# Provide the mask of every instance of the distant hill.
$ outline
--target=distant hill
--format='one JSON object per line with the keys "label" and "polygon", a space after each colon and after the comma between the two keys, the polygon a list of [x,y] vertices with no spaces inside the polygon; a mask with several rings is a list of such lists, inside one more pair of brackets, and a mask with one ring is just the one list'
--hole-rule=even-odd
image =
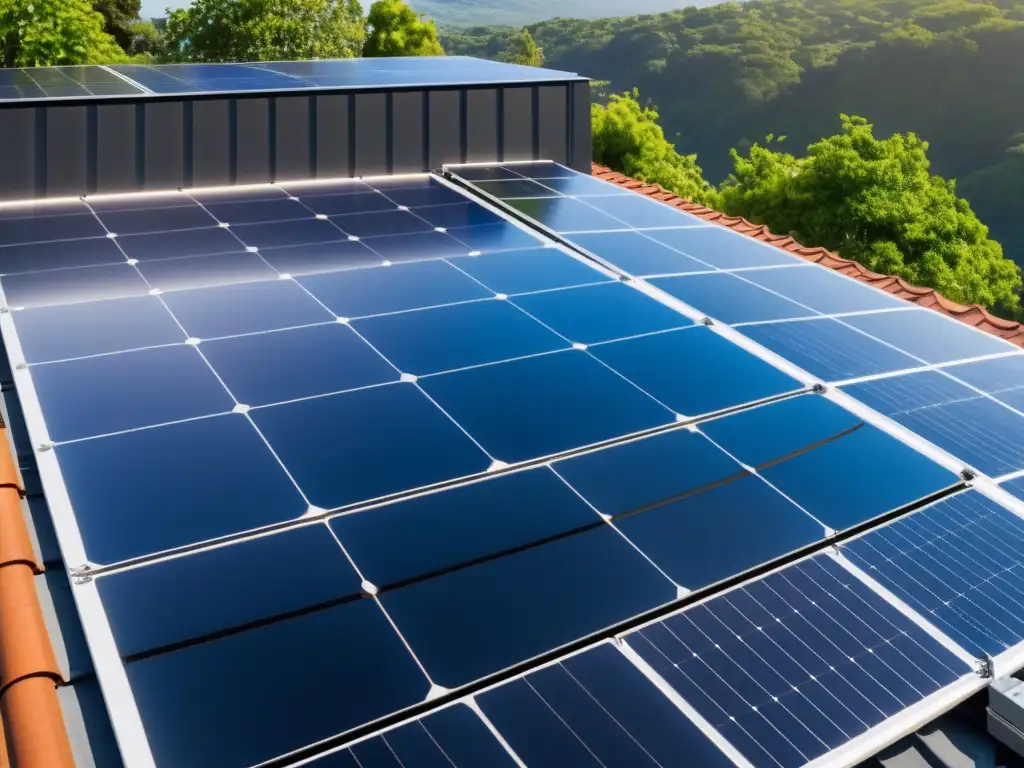
{"label": "distant hill", "polygon": [[[696,153],[707,180],[717,184],[731,171],[730,148],[742,149],[772,133],[788,137],[782,147],[801,155],[808,144],[839,129],[839,112],[863,116],[876,125],[876,135],[913,131],[929,142],[933,172],[959,180],[958,187],[1011,258],[1024,267],[1024,100],[1018,96],[1024,92],[1024,0],[749,0],[651,15],[594,20],[560,19],[529,26],[545,55],[545,65],[608,81],[615,92],[639,86],[641,97],[657,104],[665,130],[682,154]],[[500,54],[509,30],[479,27],[444,33],[442,41],[447,52],[492,57]]]}
{"label": "distant hill", "polygon": [[[523,25],[559,17],[592,19],[622,15],[627,8],[620,0],[411,0],[410,5],[416,10],[429,16],[442,25],[449,26],[491,25]],[[695,3],[691,0],[635,0],[627,6],[630,13],[649,14],[681,9],[688,5],[707,6],[717,0],[707,0]]]}

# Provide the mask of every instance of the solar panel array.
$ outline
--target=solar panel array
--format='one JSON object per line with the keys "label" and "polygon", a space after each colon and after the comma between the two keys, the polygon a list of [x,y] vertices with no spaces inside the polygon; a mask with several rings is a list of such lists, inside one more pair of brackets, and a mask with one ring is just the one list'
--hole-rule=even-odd
{"label": "solar panel array", "polygon": [[445,57],[381,58],[299,61],[293,62],[153,65],[129,64],[12,69],[0,71],[0,102],[46,99],[82,99],[133,96],[189,95],[324,89],[355,89],[553,82],[580,79],[577,74],[459,56]]}
{"label": "solar panel array", "polygon": [[[1017,623],[989,627],[994,589],[1012,590],[1017,514],[978,491],[962,492],[954,460],[935,462],[879,415],[865,421],[860,388],[934,375],[1013,417],[1015,350],[973,331],[934,351],[914,324],[942,320],[784,253],[551,163],[452,169],[475,192],[427,175],[0,205],[0,321],[65,560],[128,766],[350,765],[689,765],[801,765],[848,746],[870,729],[974,689],[973,657],[1014,647]],[[826,323],[889,352],[894,361],[835,392],[811,391],[822,375],[784,345],[756,347],[757,331],[784,328],[809,335],[825,368],[876,360],[817,333]],[[924,548],[900,546],[924,535],[961,537],[964,547],[943,550],[943,577],[980,611],[950,611],[931,599]],[[1002,552],[979,555],[973,516],[1004,533]],[[886,415],[972,465],[957,449],[894,412]],[[890,517],[940,495],[948,499],[879,529]],[[802,556],[865,530],[834,555]]]}

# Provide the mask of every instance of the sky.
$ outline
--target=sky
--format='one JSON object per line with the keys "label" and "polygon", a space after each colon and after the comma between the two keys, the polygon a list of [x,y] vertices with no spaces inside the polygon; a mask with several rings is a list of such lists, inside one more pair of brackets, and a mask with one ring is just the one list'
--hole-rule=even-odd
{"label": "sky", "polygon": [[190,4],[189,0],[143,0],[142,5],[141,18],[145,19],[166,16],[166,8],[176,9],[184,7]]}

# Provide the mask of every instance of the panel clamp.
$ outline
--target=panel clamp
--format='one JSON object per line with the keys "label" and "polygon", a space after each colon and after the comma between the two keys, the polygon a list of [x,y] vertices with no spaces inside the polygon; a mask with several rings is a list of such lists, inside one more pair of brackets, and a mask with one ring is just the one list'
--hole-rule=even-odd
{"label": "panel clamp", "polygon": [[90,583],[93,579],[92,570],[92,565],[86,564],[78,567],[69,569],[72,581],[72,583],[78,585]]}
{"label": "panel clamp", "polygon": [[990,679],[994,677],[994,661],[988,653],[985,653],[983,657],[978,660],[977,673],[978,671],[979,676],[985,679]]}

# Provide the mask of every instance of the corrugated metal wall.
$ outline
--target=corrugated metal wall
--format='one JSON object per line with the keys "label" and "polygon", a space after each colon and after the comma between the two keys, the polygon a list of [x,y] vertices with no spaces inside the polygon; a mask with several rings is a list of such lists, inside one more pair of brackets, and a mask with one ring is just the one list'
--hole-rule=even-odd
{"label": "corrugated metal wall", "polygon": [[16,106],[0,107],[0,200],[274,181],[278,180],[427,171],[446,163],[549,158],[589,173],[591,144],[589,82],[481,88],[304,94],[182,100]]}

